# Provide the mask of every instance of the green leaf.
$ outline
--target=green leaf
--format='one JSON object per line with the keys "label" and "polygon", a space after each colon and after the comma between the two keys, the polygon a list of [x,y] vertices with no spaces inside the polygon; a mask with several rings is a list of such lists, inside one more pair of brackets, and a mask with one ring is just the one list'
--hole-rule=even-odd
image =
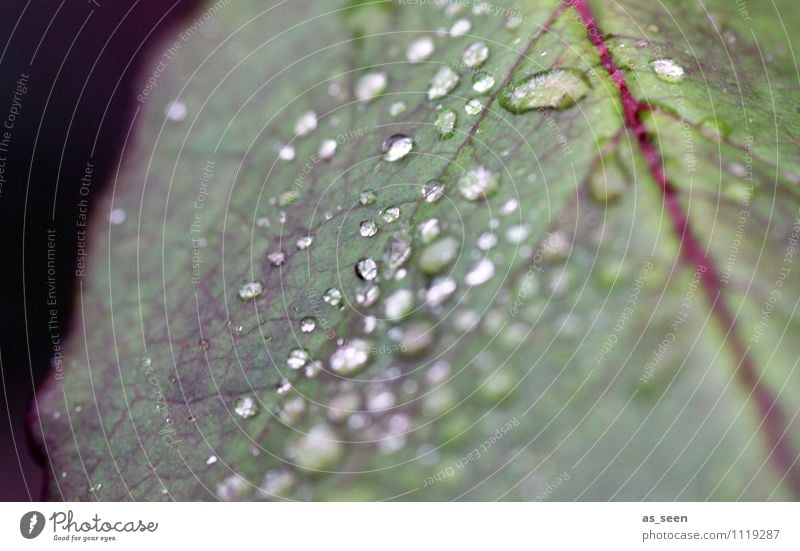
{"label": "green leaf", "polygon": [[793,267],[799,230],[797,69],[792,54],[797,9],[787,0],[745,14],[739,3],[626,0],[475,2],[438,6],[431,2],[314,1],[212,3],[183,33],[154,49],[133,132],[114,180],[91,218],[88,258],[63,365],[39,393],[34,433],[50,462],[49,496],[56,499],[143,500],[283,499],[752,500],[798,498],[800,378],[796,355],[798,280]]}

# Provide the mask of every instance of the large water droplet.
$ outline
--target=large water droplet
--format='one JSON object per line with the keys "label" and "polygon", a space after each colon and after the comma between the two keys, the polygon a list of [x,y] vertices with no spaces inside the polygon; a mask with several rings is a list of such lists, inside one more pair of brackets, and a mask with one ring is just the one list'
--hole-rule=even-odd
{"label": "large water droplet", "polygon": [[329,362],[331,369],[338,374],[347,377],[358,374],[366,368],[369,362],[370,356],[370,346],[367,341],[360,339],[353,339],[353,340],[338,347],[330,357]]}
{"label": "large water droplet", "polygon": [[301,332],[305,333],[309,333],[313,332],[316,327],[317,321],[315,317],[311,316],[308,316],[301,319],[300,324],[300,328]]}
{"label": "large water droplet", "polygon": [[429,180],[422,188],[422,194],[425,201],[429,203],[434,203],[438,201],[444,194],[444,185],[437,180]]}
{"label": "large water droplet", "polygon": [[457,288],[456,281],[450,277],[437,277],[432,280],[430,285],[425,294],[425,303],[432,307],[438,306],[444,303],[453,295]]}
{"label": "large water droplet", "polygon": [[467,67],[476,68],[484,64],[488,58],[489,52],[489,48],[484,41],[478,41],[469,45],[462,54],[462,60]]}
{"label": "large water droplet", "polygon": [[464,198],[470,201],[477,201],[489,197],[496,191],[500,183],[499,175],[484,166],[480,165],[473,168],[460,177],[458,184],[459,191]]}
{"label": "large water droplet", "polygon": [[580,72],[568,69],[553,69],[534,74],[505,87],[500,94],[499,99],[500,105],[510,112],[517,114],[524,113],[532,110],[549,108],[562,109],[572,106],[586,95],[590,89],[589,85]]}
{"label": "large water droplet", "polygon": [[337,144],[336,140],[331,139],[323,140],[319,147],[318,152],[320,159],[325,160],[329,160],[333,158],[335,154],[337,148]]}
{"label": "large water droplet", "polygon": [[387,207],[381,211],[381,217],[388,223],[392,223],[398,220],[400,215],[400,211],[399,207]]}
{"label": "large water droplet", "polygon": [[455,21],[450,30],[449,33],[452,37],[458,37],[463,35],[467,33],[471,30],[471,23],[467,18],[462,18]]}
{"label": "large water droplet", "polygon": [[434,41],[429,37],[420,37],[422,38],[415,39],[409,46],[406,52],[406,57],[408,61],[413,62],[423,61],[431,56],[435,49]]}
{"label": "large water droplet", "polygon": [[241,300],[245,301],[257,298],[262,295],[264,290],[264,286],[262,282],[258,281],[254,281],[252,282],[248,282],[241,286],[238,292],[238,296]]}
{"label": "large water droplet", "polygon": [[362,206],[367,206],[375,203],[377,199],[376,194],[370,190],[366,190],[361,193],[359,197],[359,201]]}
{"label": "large water droplet", "polygon": [[672,59],[660,59],[654,61],[650,64],[658,77],[667,82],[679,82],[685,77],[685,70]]}
{"label": "large water droplet", "polygon": [[450,139],[454,134],[455,128],[457,121],[457,112],[452,109],[444,109],[437,114],[434,124],[439,132],[440,139]]}
{"label": "large water droplet", "polygon": [[413,149],[413,139],[407,135],[401,134],[395,134],[386,139],[382,145],[383,157],[385,161],[393,162],[401,159],[407,156]]}
{"label": "large water droplet", "polygon": [[429,101],[443,97],[449,93],[458,85],[460,78],[449,66],[444,66],[434,75],[427,93]]}
{"label": "large water droplet", "polygon": [[468,100],[465,104],[464,110],[468,114],[473,116],[478,114],[482,111],[483,107],[480,101],[474,98]]}
{"label": "large water droplet", "polygon": [[377,263],[371,258],[366,258],[358,261],[355,266],[355,271],[358,277],[366,281],[373,281],[377,276],[378,272]]}
{"label": "large water droplet", "polygon": [[355,92],[358,99],[363,102],[369,102],[384,92],[387,88],[388,80],[386,73],[380,72],[371,72],[360,77],[357,83]]}

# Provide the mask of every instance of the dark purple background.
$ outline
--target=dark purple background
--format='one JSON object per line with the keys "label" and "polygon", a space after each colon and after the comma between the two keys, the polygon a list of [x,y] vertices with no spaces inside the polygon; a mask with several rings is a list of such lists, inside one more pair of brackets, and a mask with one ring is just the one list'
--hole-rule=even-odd
{"label": "dark purple background", "polygon": [[[114,168],[121,142],[130,123],[132,101],[143,58],[152,44],[200,4],[197,0],[136,1],[84,0],[4,0],[0,12],[0,124],[6,120],[20,74],[29,73],[27,92],[23,97],[21,111],[14,124],[3,189],[0,198],[0,287],[3,296],[0,312],[0,352],[2,356],[2,405],[0,427],[0,500],[40,500],[44,471],[30,450],[25,431],[25,416],[35,387],[47,373],[51,351],[46,281],[47,229],[57,230],[57,289],[60,335],[66,335],[73,284],[74,226],[78,184],[96,137],[98,145],[94,155],[93,197],[97,197],[109,171]],[[57,209],[52,219],[53,196],[58,181]]]}

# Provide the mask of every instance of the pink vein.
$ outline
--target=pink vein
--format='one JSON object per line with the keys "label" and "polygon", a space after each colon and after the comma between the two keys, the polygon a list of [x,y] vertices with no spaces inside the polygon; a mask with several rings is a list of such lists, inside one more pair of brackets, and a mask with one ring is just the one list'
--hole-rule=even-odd
{"label": "pink vein", "polygon": [[796,499],[800,499],[800,469],[798,458],[787,436],[788,428],[785,415],[777,399],[766,385],[762,383],[756,364],[735,323],[735,317],[724,300],[719,272],[715,265],[706,255],[679,201],[677,190],[667,179],[661,157],[648,135],[646,127],[642,121],[641,114],[648,110],[648,106],[634,98],[621,71],[615,64],[586,0],[565,0],[565,5],[573,7],[580,16],[592,42],[600,54],[602,63],[609,74],[620,95],[626,127],[634,133],[653,178],[660,187],[665,205],[674,230],[680,240],[681,253],[684,261],[697,267],[702,287],[710,304],[711,311],[727,334],[727,342],[739,364],[735,372],[741,385],[749,391],[760,416],[770,452],[769,456],[778,472],[785,475],[788,487]]}

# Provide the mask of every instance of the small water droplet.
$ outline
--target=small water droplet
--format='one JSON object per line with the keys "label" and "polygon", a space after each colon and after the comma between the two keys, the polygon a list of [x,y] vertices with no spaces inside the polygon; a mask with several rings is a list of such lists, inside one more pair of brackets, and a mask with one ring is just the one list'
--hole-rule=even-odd
{"label": "small water droplet", "polygon": [[505,202],[499,209],[502,215],[507,215],[512,213],[516,211],[519,205],[517,199],[512,197]]}
{"label": "small water droplet", "polygon": [[301,332],[305,333],[309,333],[313,332],[317,325],[317,321],[315,317],[311,316],[308,316],[301,319],[300,324],[300,328]]}
{"label": "small water droplet", "polygon": [[474,68],[482,66],[488,58],[489,54],[489,48],[484,41],[478,41],[470,44],[465,50],[462,55],[462,60],[467,67]]}
{"label": "small water droplet", "polygon": [[422,194],[425,201],[429,203],[434,203],[438,201],[444,194],[444,186],[437,180],[429,180],[422,188]]}
{"label": "small water droplet", "polygon": [[363,307],[367,308],[375,304],[380,296],[380,290],[378,286],[373,284],[368,284],[356,292],[356,302]]}
{"label": "small water droplet", "polygon": [[323,296],[323,301],[332,306],[338,306],[341,302],[342,298],[342,294],[340,290],[336,288],[330,288],[326,290]]}
{"label": "small water droplet", "polygon": [[425,294],[425,301],[429,306],[434,307],[438,306],[444,303],[453,295],[457,288],[456,281],[450,277],[436,277],[431,281],[430,285]]}
{"label": "small water droplet", "polygon": [[408,47],[406,53],[406,59],[411,62],[418,62],[429,58],[433,54],[435,47],[433,40],[429,37],[422,37],[414,40]]}
{"label": "small water droplet", "polygon": [[257,414],[259,409],[258,404],[254,397],[248,395],[244,395],[236,399],[233,405],[234,411],[236,414],[245,419],[251,418]]}
{"label": "small water droplet", "polygon": [[112,225],[119,225],[123,223],[126,218],[126,214],[124,210],[120,208],[115,208],[110,212],[109,220]]}
{"label": "small water droplet", "polygon": [[389,112],[391,116],[395,117],[401,114],[407,110],[407,104],[403,101],[395,101],[390,106]]}
{"label": "small water droplet", "polygon": [[300,348],[295,348],[290,351],[286,361],[288,367],[294,370],[298,370],[304,367],[307,363],[309,361],[309,357],[306,351]]}
{"label": "small water droplet", "polygon": [[281,380],[275,387],[277,394],[284,395],[288,393],[292,389],[292,385],[289,381],[285,379],[281,379]]}
{"label": "small water droplet", "polygon": [[360,223],[359,232],[362,237],[373,237],[378,231],[378,226],[374,221],[370,220],[365,220]]}
{"label": "small water droplet", "polygon": [[294,159],[296,153],[294,147],[290,145],[281,145],[278,150],[278,154],[280,159],[286,161],[290,161]]}
{"label": "small water droplet", "polygon": [[482,111],[483,107],[480,101],[474,98],[468,100],[465,104],[464,110],[468,114],[473,116],[478,114]]}
{"label": "small water droplet", "polygon": [[495,273],[495,267],[493,262],[487,258],[483,258],[474,265],[465,276],[465,283],[470,286],[477,286],[485,283],[491,279]]}
{"label": "small water droplet", "polygon": [[445,96],[451,92],[458,84],[460,80],[459,75],[454,72],[453,69],[448,66],[444,66],[439,69],[432,79],[427,94],[429,100],[434,100]]}
{"label": "small water droplet", "polygon": [[305,136],[307,135],[317,128],[318,122],[317,114],[311,110],[302,114],[297,121],[294,128],[294,132],[299,136]]}
{"label": "small water droplet", "polygon": [[520,27],[523,21],[523,17],[520,14],[517,13],[509,15],[509,16],[505,23],[505,27],[510,30],[514,30]]}
{"label": "small water droplet", "polygon": [[189,112],[186,105],[182,100],[176,100],[167,104],[164,112],[167,119],[173,122],[179,122],[184,120]]}
{"label": "small water droplet", "polygon": [[448,237],[441,238],[428,245],[419,253],[418,262],[420,269],[427,275],[435,275],[441,272],[454,261],[458,254],[460,243],[455,237],[448,236]]}
{"label": "small water droplet", "polygon": [[311,236],[303,236],[296,241],[296,246],[298,250],[305,250],[309,248],[312,244],[315,238]]}
{"label": "small water droplet", "polygon": [[383,157],[385,161],[393,162],[401,159],[407,156],[412,151],[414,142],[412,138],[403,134],[395,134],[386,139],[382,145]]}
{"label": "small water droplet", "polygon": [[400,215],[400,207],[387,207],[381,211],[381,217],[388,223],[392,223],[398,220]]}
{"label": "small water droplet", "polygon": [[367,341],[360,339],[353,339],[352,341],[338,346],[329,359],[329,363],[332,370],[338,374],[347,377],[355,375],[364,370],[368,365],[370,358],[370,346]]}
{"label": "small water droplet", "polygon": [[327,139],[322,141],[319,147],[318,152],[320,159],[325,160],[329,160],[333,158],[335,154],[337,148],[337,144],[336,140],[331,139]]}
{"label": "small water droplet", "polygon": [[413,309],[414,301],[413,293],[408,289],[398,289],[388,297],[385,302],[385,316],[392,320],[397,320],[407,315]]}
{"label": "small water droplet", "polygon": [[470,201],[477,201],[489,197],[496,191],[500,184],[499,176],[494,172],[481,165],[473,168],[460,177],[458,184],[459,191],[464,198]]}
{"label": "small water droplet", "polygon": [[530,233],[530,227],[527,225],[523,225],[514,225],[508,228],[505,235],[507,240],[511,243],[518,244],[522,242],[527,238]]}
{"label": "small water droplet", "polygon": [[265,497],[284,497],[289,493],[296,483],[296,477],[291,471],[284,469],[274,469],[267,472],[257,490]]}
{"label": "small water droplet", "polygon": [[455,128],[457,121],[457,112],[452,109],[444,109],[437,114],[434,124],[439,132],[440,139],[450,139],[454,134]]}
{"label": "small water droplet", "polygon": [[467,18],[462,18],[455,21],[451,28],[449,32],[450,36],[455,37],[462,36],[467,33],[471,30],[471,23]]}
{"label": "small water droplet", "polygon": [[306,410],[306,403],[304,398],[300,396],[295,396],[282,404],[278,411],[279,418],[287,425],[294,425],[301,420]]}
{"label": "small water droplet", "polygon": [[375,203],[377,197],[375,193],[370,190],[366,190],[360,194],[359,201],[362,206],[367,206]]}
{"label": "small water droplet", "polygon": [[355,271],[357,276],[366,281],[373,281],[377,276],[378,272],[377,263],[371,258],[366,258],[358,261],[355,266]]}
{"label": "small water droplet", "polygon": [[286,258],[286,253],[283,251],[276,251],[266,255],[271,265],[277,267],[281,266],[285,264]]}
{"label": "small water droplet", "polygon": [[257,298],[262,295],[264,290],[264,286],[262,282],[258,281],[254,281],[243,284],[239,289],[238,293],[238,297],[243,301],[251,300]]}
{"label": "small water droplet", "polygon": [[363,102],[369,102],[384,92],[387,88],[388,80],[386,73],[380,72],[371,72],[360,77],[357,83],[355,92],[358,99]]}
{"label": "small water droplet", "polygon": [[441,230],[438,219],[429,219],[418,225],[418,233],[420,240],[423,244],[427,244],[433,241],[441,232]]}
{"label": "small water droplet", "polygon": [[684,78],[685,72],[683,68],[672,59],[660,59],[654,61],[650,64],[658,77],[667,82],[679,82]]}
{"label": "small water droplet", "polygon": [[480,94],[484,94],[490,92],[495,85],[495,78],[490,74],[481,70],[473,76],[472,87],[474,91]]}
{"label": "small water droplet", "polygon": [[500,94],[499,101],[502,107],[512,113],[518,114],[527,112],[532,110],[549,108],[562,109],[572,106],[586,95],[590,89],[589,85],[580,72],[569,69],[554,69],[537,73],[524,78],[504,88]]}
{"label": "small water droplet", "polygon": [[212,455],[208,457],[206,461],[206,465],[210,465],[209,466],[214,464],[217,463],[218,459],[216,455]]}

